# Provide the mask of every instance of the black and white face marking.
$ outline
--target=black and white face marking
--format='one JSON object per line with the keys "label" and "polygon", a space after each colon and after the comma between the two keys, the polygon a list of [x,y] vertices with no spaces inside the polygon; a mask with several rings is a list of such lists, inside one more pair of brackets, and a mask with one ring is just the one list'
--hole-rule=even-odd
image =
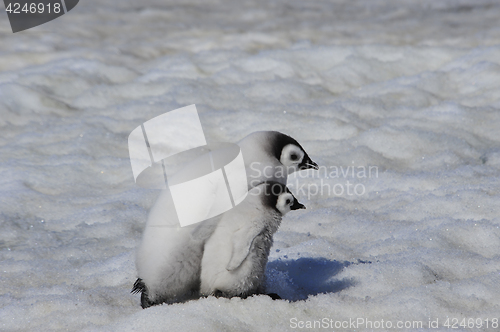
{"label": "black and white face marking", "polygon": [[264,206],[274,209],[284,215],[292,210],[301,209],[305,209],[304,205],[298,202],[298,201],[289,190],[286,186],[280,183],[272,181],[261,183],[258,191],[262,198],[262,202]]}
{"label": "black and white face marking", "polygon": [[276,209],[281,212],[282,215],[284,215],[290,211],[292,210],[301,209],[305,209],[305,206],[303,204],[299,203],[297,199],[289,192],[285,192],[278,196],[277,202],[276,205]]}
{"label": "black and white face marking", "polygon": [[270,132],[269,134],[272,139],[270,139],[271,146],[270,147],[276,157],[286,168],[288,175],[296,171],[306,169],[319,169],[318,165],[313,161],[310,158],[300,144],[296,140],[289,136],[278,132]]}
{"label": "black and white face marking", "polygon": [[293,168],[295,172],[299,170],[299,166],[302,162],[304,158],[305,154],[303,150],[298,146],[294,144],[289,144],[284,146],[281,153],[280,160],[281,163],[288,168]]}
{"label": "black and white face marking", "polygon": [[[290,170],[296,171],[306,169],[319,169],[318,165],[313,161],[308,156],[301,147],[294,144],[287,144],[282,150],[280,158],[280,162]],[[289,174],[293,172],[288,171]]]}

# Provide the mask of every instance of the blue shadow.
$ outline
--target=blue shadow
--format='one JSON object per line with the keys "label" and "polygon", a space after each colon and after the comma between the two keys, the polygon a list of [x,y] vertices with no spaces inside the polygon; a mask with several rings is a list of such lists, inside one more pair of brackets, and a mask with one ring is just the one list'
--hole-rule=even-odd
{"label": "blue shadow", "polygon": [[335,276],[352,263],[347,261],[342,262],[329,260],[325,258],[302,258],[295,260],[276,260],[268,263],[266,271],[267,283],[267,293],[277,293],[283,299],[291,301],[306,300],[309,296],[324,293],[335,293],[354,285],[354,281],[350,279],[343,279],[339,280],[334,278]]}

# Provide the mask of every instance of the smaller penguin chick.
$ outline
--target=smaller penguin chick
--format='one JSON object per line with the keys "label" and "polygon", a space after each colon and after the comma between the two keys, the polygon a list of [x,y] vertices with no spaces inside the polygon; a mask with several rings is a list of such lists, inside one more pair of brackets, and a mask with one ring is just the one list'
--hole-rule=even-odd
{"label": "smaller penguin chick", "polygon": [[305,208],[293,195],[284,184],[276,182],[265,182],[251,189],[246,199],[238,206],[224,215],[218,223],[214,232],[205,245],[201,266],[201,281],[200,294],[204,296],[210,295],[228,297],[238,296],[243,298],[254,294],[260,294],[264,292],[264,275],[270,250],[273,243],[273,235],[277,231],[283,216],[290,211]]}

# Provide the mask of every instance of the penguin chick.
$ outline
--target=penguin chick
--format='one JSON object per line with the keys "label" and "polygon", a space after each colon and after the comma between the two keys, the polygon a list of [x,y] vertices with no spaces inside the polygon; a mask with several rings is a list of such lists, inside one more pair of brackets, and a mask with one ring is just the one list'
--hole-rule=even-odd
{"label": "penguin chick", "polygon": [[[138,273],[138,278],[132,292],[137,293],[141,292],[141,304],[143,308],[158,304],[181,302],[196,298],[199,294],[201,263],[205,243],[212,233],[221,215],[192,226],[180,227],[175,213],[175,209],[170,191],[167,189],[162,191],[149,213],[148,218],[141,242],[136,255],[136,266]],[[262,131],[250,134],[238,143],[241,148],[244,159],[249,189],[267,180],[273,180],[286,184],[288,174],[301,169],[318,168],[317,164],[312,161],[298,142],[294,139],[281,133],[273,131]],[[197,158],[174,175],[172,179],[181,178],[196,168]]]}
{"label": "penguin chick", "polygon": [[265,181],[275,181],[286,185],[288,175],[300,170],[307,169],[318,169],[318,165],[311,159],[299,143],[292,137],[276,131],[259,131],[250,134],[237,143],[241,148],[247,174],[248,186],[250,189]]}
{"label": "penguin chick", "polygon": [[284,215],[289,211],[304,208],[297,200],[284,184],[276,182],[265,182],[252,189],[246,199],[238,206],[223,215],[212,235],[205,244],[204,253],[201,264],[201,281],[200,294],[204,296],[245,297],[250,295],[263,293],[264,274],[270,250],[273,243],[273,235],[277,230]]}
{"label": "penguin chick", "polygon": [[141,293],[141,306],[145,308],[162,303],[169,303],[184,302],[198,297],[200,279],[201,263],[205,241],[209,238],[214,229],[219,217],[215,217],[197,224],[183,227],[179,224],[170,192],[167,188],[163,194],[161,202],[154,205],[150,212],[140,245],[136,255],[136,266],[139,276],[131,293]]}

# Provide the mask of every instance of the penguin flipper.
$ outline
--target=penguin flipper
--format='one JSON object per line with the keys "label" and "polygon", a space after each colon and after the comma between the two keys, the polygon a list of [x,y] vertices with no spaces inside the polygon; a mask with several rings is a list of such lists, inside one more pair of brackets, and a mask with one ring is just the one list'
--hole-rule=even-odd
{"label": "penguin flipper", "polygon": [[232,252],[230,260],[226,267],[227,271],[232,271],[238,268],[243,262],[247,257],[250,251],[252,245],[255,239],[261,232],[261,230],[257,228],[253,228],[249,229],[247,228],[243,228],[234,233],[232,240]]}

